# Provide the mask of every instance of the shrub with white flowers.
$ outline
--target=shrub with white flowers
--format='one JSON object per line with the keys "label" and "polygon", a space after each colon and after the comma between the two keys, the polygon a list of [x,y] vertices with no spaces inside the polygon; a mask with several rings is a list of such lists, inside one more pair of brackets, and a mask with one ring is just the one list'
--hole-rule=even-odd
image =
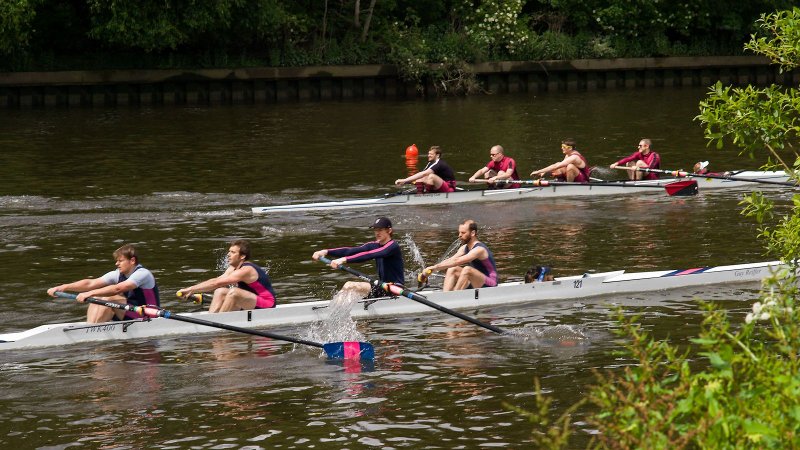
{"label": "shrub with white flowers", "polygon": [[469,12],[465,29],[466,33],[478,43],[485,46],[491,50],[505,52],[512,54],[529,39],[529,31],[521,16],[523,4],[522,0],[482,0],[479,7],[472,10],[473,1],[465,0],[465,6]]}

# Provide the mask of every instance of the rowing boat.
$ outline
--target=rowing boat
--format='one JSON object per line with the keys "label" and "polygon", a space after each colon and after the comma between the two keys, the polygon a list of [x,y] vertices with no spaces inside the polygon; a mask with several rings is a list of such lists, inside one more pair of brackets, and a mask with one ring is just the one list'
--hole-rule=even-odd
{"label": "rowing boat", "polygon": [[[593,273],[557,278],[553,281],[532,283],[512,282],[500,284],[496,287],[447,292],[432,290],[419,292],[431,301],[451,309],[473,310],[503,305],[572,299],[671,289],[725,283],[758,281],[783,266],[777,261],[677,270],[628,273],[623,270],[600,273]],[[48,324],[24,331],[0,334],[0,350],[54,346],[95,341],[145,339],[164,336],[214,332],[218,329],[193,323],[177,322],[162,318],[147,320],[131,320],[94,324],[82,322]],[[325,320],[329,316],[330,300],[319,300],[279,305],[273,309],[268,309],[219,313],[187,313],[186,316],[243,328],[253,328],[303,324]],[[350,313],[354,319],[367,319],[429,313],[430,308],[404,297],[387,297],[378,299],[359,300],[352,307]]]}
{"label": "rowing boat", "polygon": [[[668,184],[685,180],[685,178],[665,178],[656,180],[629,181],[594,183],[562,183],[540,187],[524,187],[513,189],[493,189],[461,190],[449,193],[428,193],[404,192],[386,195],[382,197],[374,198],[256,207],[251,208],[254,214],[265,214],[286,212],[319,211],[374,207],[375,206],[421,206],[471,202],[504,201],[526,199],[545,199],[549,198],[599,196],[604,195],[622,195],[646,193],[662,193]],[[739,188],[752,185],[748,180],[764,180],[785,182],[790,180],[784,171],[740,171],[730,173],[735,174],[736,180],[712,178],[696,178],[699,190]]]}

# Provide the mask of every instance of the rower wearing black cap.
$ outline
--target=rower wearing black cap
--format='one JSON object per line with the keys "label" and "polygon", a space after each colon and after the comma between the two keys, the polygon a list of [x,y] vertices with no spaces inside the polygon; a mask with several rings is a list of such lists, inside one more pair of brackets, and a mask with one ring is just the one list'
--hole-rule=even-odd
{"label": "rower wearing black cap", "polygon": [[[375,260],[380,281],[404,285],[404,268],[402,252],[400,247],[392,237],[393,231],[391,221],[385,217],[379,217],[369,227],[374,229],[375,240],[356,247],[344,247],[318,250],[311,256],[315,261],[322,257],[327,257],[332,259],[330,266],[337,269],[341,264],[351,263],[357,263],[371,260]],[[370,283],[349,281],[342,287],[342,292],[353,292],[361,297],[374,298],[388,295],[381,287],[371,287]]]}

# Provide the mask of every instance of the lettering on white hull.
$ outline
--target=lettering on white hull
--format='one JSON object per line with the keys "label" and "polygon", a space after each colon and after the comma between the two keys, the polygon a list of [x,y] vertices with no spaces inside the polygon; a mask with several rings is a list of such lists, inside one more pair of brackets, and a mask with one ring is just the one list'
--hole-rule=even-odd
{"label": "lettering on white hull", "polygon": [[85,331],[86,334],[99,333],[103,333],[113,331],[116,326],[120,324],[109,323],[111,324],[105,324],[86,328]]}
{"label": "lettering on white hull", "polygon": [[734,271],[734,276],[738,278],[747,277],[749,277],[748,278],[757,276],[761,274],[763,269],[759,268],[753,268],[755,269],[750,269],[738,270]]}

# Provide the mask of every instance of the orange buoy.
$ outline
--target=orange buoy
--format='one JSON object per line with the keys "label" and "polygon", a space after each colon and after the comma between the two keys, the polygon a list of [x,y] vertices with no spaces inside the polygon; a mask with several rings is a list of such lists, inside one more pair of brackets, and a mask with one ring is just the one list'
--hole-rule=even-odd
{"label": "orange buoy", "polygon": [[417,168],[418,160],[416,157],[409,157],[407,156],[405,161],[406,161],[407,172],[409,176],[416,174],[418,170]]}
{"label": "orange buoy", "polygon": [[405,153],[406,165],[409,176],[414,175],[417,171],[417,167],[419,151],[416,145],[412,144],[406,148]]}

